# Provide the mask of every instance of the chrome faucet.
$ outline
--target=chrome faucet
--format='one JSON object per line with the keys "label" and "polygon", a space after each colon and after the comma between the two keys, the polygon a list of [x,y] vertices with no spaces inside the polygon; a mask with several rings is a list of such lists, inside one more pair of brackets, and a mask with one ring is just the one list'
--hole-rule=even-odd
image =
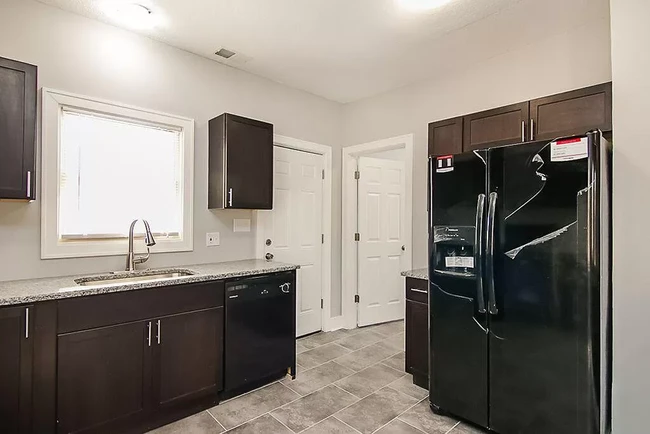
{"label": "chrome faucet", "polygon": [[144,242],[147,247],[147,251],[146,255],[136,255],[134,252],[134,228],[139,219],[136,219],[131,223],[129,231],[128,253],[127,256],[126,271],[135,271],[135,265],[146,262],[150,256],[150,251],[149,247],[154,246],[156,243],[147,220],[142,219],[145,229],[145,233]]}

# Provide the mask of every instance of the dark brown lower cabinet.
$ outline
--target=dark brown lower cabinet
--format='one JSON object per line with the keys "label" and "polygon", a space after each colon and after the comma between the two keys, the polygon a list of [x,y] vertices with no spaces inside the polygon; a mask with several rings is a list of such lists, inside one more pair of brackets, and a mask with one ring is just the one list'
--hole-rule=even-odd
{"label": "dark brown lower cabinet", "polygon": [[60,334],[58,340],[57,424],[59,433],[100,433],[123,432],[165,417],[163,413],[171,408],[178,409],[184,404],[205,397],[217,401],[217,392],[221,389],[223,373],[222,367],[223,335],[223,306],[207,309],[82,331]]}
{"label": "dark brown lower cabinet", "polygon": [[428,351],[429,346],[428,341],[428,308],[427,304],[409,300],[406,300],[406,328],[407,332],[406,341],[406,370],[413,375],[414,383],[424,388],[428,389],[428,362],[429,358]]}
{"label": "dark brown lower cabinet", "polygon": [[109,432],[114,428],[136,422],[139,418],[143,418],[150,409],[152,350],[148,343],[149,329],[149,322],[142,321],[60,335],[58,339],[58,363],[57,408],[58,433],[70,433],[103,431]]}
{"label": "dark brown lower cabinet", "polygon": [[411,278],[406,278],[406,300],[405,325],[406,335],[405,368],[408,373],[412,374],[414,383],[424,388],[429,389],[429,341],[428,318],[428,281],[426,280]]}
{"label": "dark brown lower cabinet", "polygon": [[0,308],[0,432],[9,434],[20,433],[27,433],[31,431],[32,375],[33,347],[33,335],[29,313],[33,306],[20,306],[22,307]]}
{"label": "dark brown lower cabinet", "polygon": [[156,401],[159,406],[168,406],[183,400],[188,400],[215,393],[222,388],[222,373],[223,325],[224,317],[223,308],[215,308],[206,310],[175,315],[162,318],[155,323],[155,338],[156,368],[154,374],[154,379],[157,386]]}

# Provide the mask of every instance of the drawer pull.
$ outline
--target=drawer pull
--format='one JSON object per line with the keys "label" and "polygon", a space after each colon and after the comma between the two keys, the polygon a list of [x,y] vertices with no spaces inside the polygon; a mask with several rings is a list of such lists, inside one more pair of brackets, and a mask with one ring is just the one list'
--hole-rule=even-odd
{"label": "drawer pull", "polygon": [[414,292],[422,293],[426,294],[429,293],[425,290],[418,289],[414,288],[409,289]]}

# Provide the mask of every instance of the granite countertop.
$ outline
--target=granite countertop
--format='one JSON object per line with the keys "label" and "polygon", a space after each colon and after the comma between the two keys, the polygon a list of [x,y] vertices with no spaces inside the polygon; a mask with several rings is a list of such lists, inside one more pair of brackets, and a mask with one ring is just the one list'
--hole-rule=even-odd
{"label": "granite countertop", "polygon": [[401,275],[407,277],[419,279],[424,280],[428,280],[428,269],[426,268],[420,268],[422,269],[417,269],[406,271],[401,272]]}
{"label": "granite countertop", "polygon": [[[75,281],[87,281],[89,277],[98,276],[109,276],[107,273],[9,281],[0,281],[0,306],[12,305],[117,292],[210,281],[296,270],[300,266],[276,262],[269,262],[264,260],[255,259],[238,261],[160,268],[166,272],[177,272],[190,271],[191,275],[170,279],[149,281],[110,283],[110,279],[123,277],[129,273],[121,272],[110,275],[105,285],[79,286]],[[156,273],[154,269],[147,269],[134,273],[138,276]]]}

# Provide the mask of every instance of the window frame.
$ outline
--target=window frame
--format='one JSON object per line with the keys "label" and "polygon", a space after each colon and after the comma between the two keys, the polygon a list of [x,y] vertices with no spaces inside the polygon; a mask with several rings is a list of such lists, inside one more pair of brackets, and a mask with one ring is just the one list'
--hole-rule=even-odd
{"label": "window frame", "polygon": [[[194,119],[187,118],[123,104],[46,88],[42,88],[42,125],[41,192],[41,259],[111,256],[126,255],[129,241],[125,238],[91,238],[60,240],[58,236],[59,201],[60,188],[59,184],[61,115],[64,108],[124,119],[131,119],[135,123],[151,124],[181,130],[182,199],[183,217],[182,236],[177,239],[167,239],[157,240],[157,244],[151,248],[153,253],[184,252],[193,251],[194,144]],[[138,246],[137,251],[145,248]]]}

